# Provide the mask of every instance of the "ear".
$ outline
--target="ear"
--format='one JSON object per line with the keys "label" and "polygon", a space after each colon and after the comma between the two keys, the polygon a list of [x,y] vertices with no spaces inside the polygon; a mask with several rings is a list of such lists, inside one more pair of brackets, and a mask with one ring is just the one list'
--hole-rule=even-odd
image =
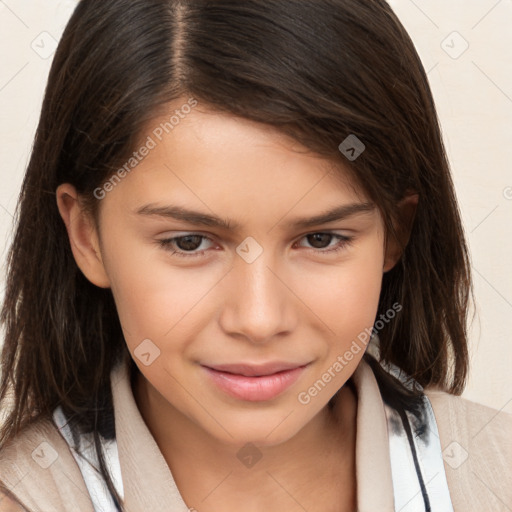
{"label": "ear", "polygon": [[398,262],[403,252],[402,248],[405,248],[409,240],[418,204],[419,196],[416,192],[407,191],[406,195],[398,204],[399,214],[401,217],[401,221],[400,225],[396,227],[399,238],[398,240],[390,234],[386,239],[386,243],[383,272],[386,272],[392,269]]}
{"label": "ear", "polygon": [[66,183],[59,186],[56,191],[56,196],[58,208],[61,216],[66,226],[71,248],[75,261],[82,272],[89,281],[99,287],[104,288],[110,288],[110,281],[104,267],[100,249],[99,236],[95,225],[93,221],[83,208],[79,200],[79,196],[75,188],[71,185]]}

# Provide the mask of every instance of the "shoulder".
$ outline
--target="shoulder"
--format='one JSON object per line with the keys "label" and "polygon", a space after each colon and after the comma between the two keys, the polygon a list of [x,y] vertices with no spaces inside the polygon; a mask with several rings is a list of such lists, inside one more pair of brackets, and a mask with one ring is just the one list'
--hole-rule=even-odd
{"label": "shoulder", "polygon": [[448,484],[454,503],[476,509],[509,510],[512,503],[512,488],[509,484],[512,480],[512,414],[499,410],[442,391],[426,389],[425,392],[432,405],[438,428]]}
{"label": "shoulder", "polygon": [[27,426],[0,451],[0,512],[32,510],[60,510],[65,502],[76,503],[79,510],[92,511],[92,506],[85,483],[70,448],[53,422],[48,419],[41,419]]}
{"label": "shoulder", "polygon": [[441,391],[427,389],[425,392],[431,403],[438,423],[445,432],[456,433],[471,442],[481,444],[487,439],[487,444],[494,442],[505,443],[505,445],[512,443],[512,414],[454,395]]}

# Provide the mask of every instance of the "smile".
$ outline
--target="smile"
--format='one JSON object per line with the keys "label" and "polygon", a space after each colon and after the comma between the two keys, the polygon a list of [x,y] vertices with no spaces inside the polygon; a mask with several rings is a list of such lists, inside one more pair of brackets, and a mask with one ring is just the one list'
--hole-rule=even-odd
{"label": "smile", "polygon": [[301,366],[275,363],[277,364],[273,364],[260,366],[240,365],[222,365],[213,367],[203,366],[210,380],[222,391],[236,398],[247,401],[264,401],[274,399],[295,383],[304,371],[309,363]]}

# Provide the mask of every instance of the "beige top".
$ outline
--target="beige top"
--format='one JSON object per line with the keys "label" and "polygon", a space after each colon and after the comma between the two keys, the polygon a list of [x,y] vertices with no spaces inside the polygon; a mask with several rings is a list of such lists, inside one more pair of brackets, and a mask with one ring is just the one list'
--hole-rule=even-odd
{"label": "beige top", "polygon": [[[512,415],[443,392],[427,390],[437,420],[447,480],[455,512],[489,512],[512,511]],[[0,455],[0,483],[13,494],[11,498],[0,499],[0,512],[29,510],[35,512],[95,512],[81,473],[68,445],[52,421],[44,420],[28,427]],[[111,376],[115,415],[116,436],[125,498],[125,507],[128,512],[188,512],[167,464],[138,410],[131,388],[127,363],[114,368]],[[357,393],[357,424],[356,459],[358,512],[394,512],[394,504],[386,416],[378,385],[370,367],[363,359],[352,377]],[[46,469],[37,463],[37,455],[45,450],[45,461],[53,461]],[[17,506],[14,500],[18,500],[23,507]]]}

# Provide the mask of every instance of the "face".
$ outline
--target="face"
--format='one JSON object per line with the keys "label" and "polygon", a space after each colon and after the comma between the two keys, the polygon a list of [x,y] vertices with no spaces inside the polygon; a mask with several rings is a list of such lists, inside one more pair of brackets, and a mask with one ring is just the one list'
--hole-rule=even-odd
{"label": "face", "polygon": [[[143,377],[142,383],[164,415],[180,424],[194,426],[219,441],[239,445],[249,441],[269,445],[285,442],[311,422],[353,373],[363,355],[376,314],[382,278],[387,265],[382,217],[338,164],[338,168],[264,126],[197,106],[166,134],[157,128],[170,117],[155,120],[141,138],[148,151],[141,149],[123,177],[101,191],[99,231],[91,234],[98,242],[96,259],[73,247],[79,268],[98,286],[111,287],[128,348]],[[332,210],[339,211],[329,219],[314,219]]]}

